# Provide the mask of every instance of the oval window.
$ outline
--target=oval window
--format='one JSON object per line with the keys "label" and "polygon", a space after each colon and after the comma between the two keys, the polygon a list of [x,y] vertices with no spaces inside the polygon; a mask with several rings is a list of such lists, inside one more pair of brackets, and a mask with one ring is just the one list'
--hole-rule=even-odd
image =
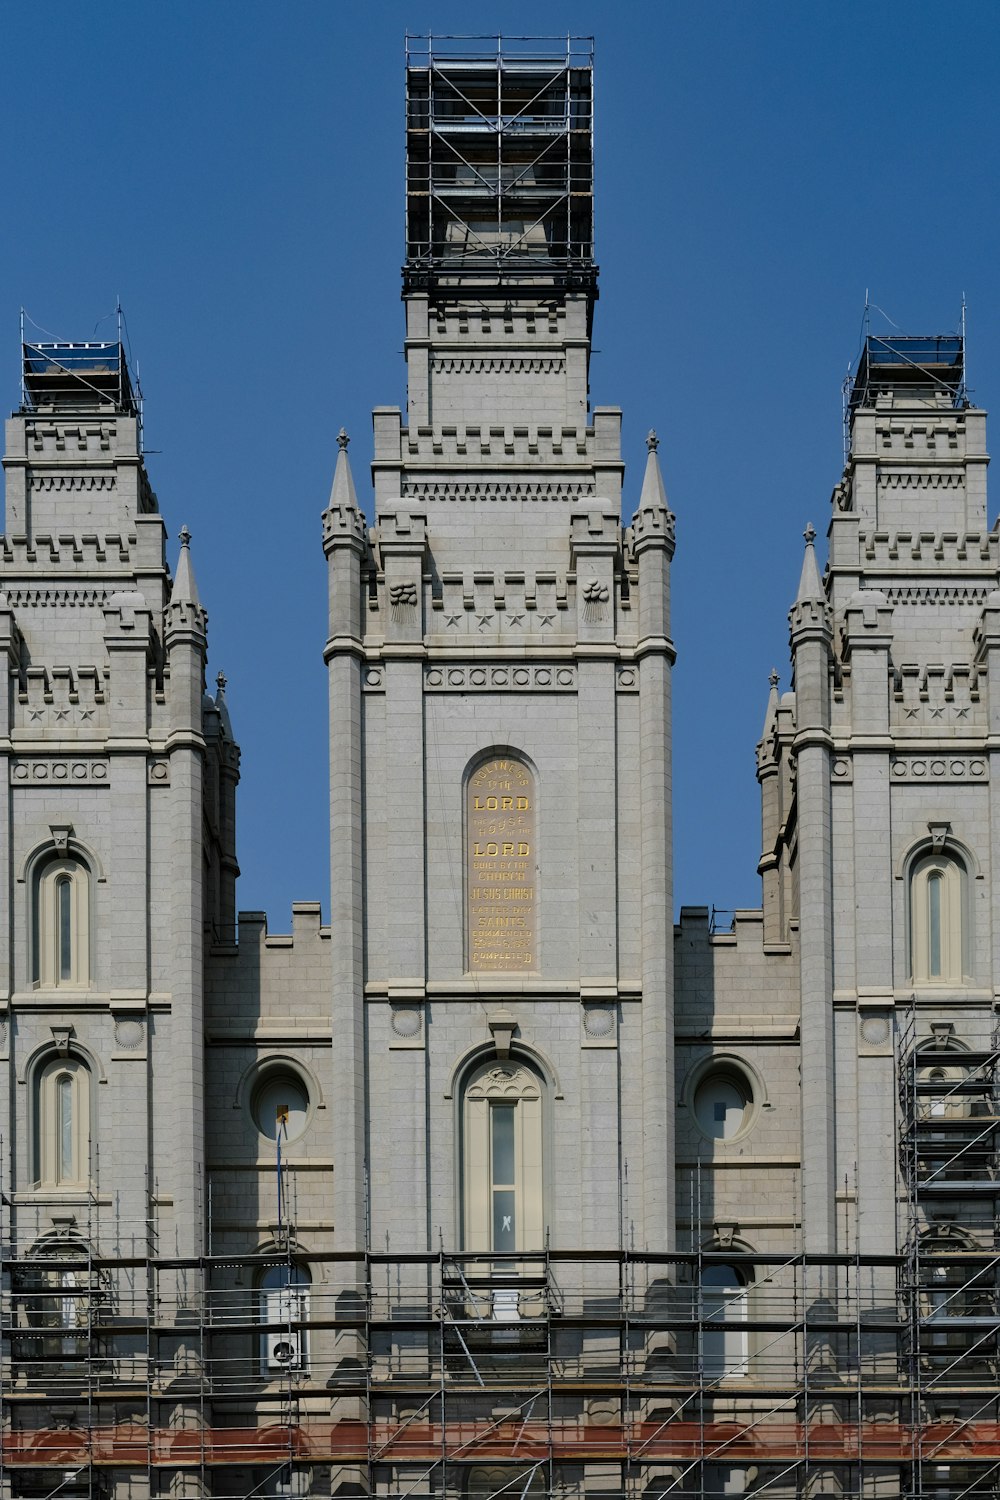
{"label": "oval window", "polygon": [[271,1071],[262,1079],[253,1094],[252,1113],[258,1129],[267,1139],[291,1141],[302,1135],[308,1122],[309,1096],[303,1081],[289,1070]]}

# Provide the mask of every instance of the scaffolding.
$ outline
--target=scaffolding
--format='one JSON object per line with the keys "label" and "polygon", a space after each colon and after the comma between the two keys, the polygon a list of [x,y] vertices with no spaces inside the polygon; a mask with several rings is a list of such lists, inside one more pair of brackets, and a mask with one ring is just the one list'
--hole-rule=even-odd
{"label": "scaffolding", "polygon": [[[103,1255],[87,1244],[81,1230],[20,1247],[4,1236],[2,1278],[4,1409],[0,1477],[4,1495],[93,1497],[110,1493],[248,1496],[329,1494],[344,1484],[358,1492],[425,1500],[465,1496],[699,1496],[737,1494],[944,1497],[995,1494],[1000,1466],[1000,1402],[996,1366],[996,1255],[957,1243],[927,1252],[916,1239],[901,1256],[760,1256],[713,1250],[669,1257],[629,1252],[542,1251],[530,1257],[445,1252],[411,1255],[300,1252],[293,1229],[264,1255],[181,1258]],[[284,1262],[294,1296],[269,1293],[267,1273]]]}
{"label": "scaffolding", "polygon": [[1000,1031],[962,1045],[946,1022],[923,1033],[912,1011],[898,1039],[899,1157],[903,1222],[898,1255],[749,1254],[730,1246],[663,1255],[633,1250],[583,1251],[546,1246],[533,1253],[306,1251],[298,1237],[294,1183],[282,1195],[288,1211],[263,1248],[247,1254],[163,1255],[155,1231],[156,1184],[147,1184],[145,1218],[129,1227],[94,1192],[56,1211],[0,1189],[0,1494],[7,1500],[103,1500],[107,1496],[242,1500],[362,1493],[406,1500],[462,1500],[466,1497],[638,1500],[731,1495],[901,1497],[907,1500],[961,1500],[1000,1492]]}
{"label": "scaffolding", "polygon": [[[911,1382],[911,1408],[914,1422],[944,1416],[973,1428],[983,1419],[998,1420],[996,1388],[1000,1342],[1000,1033],[995,1018],[991,1033],[978,1047],[960,1044],[950,1023],[934,1023],[927,1034],[919,1034],[916,1012],[911,1011],[901,1033],[898,1075],[900,1095],[900,1168],[905,1189],[907,1253],[902,1265],[901,1300],[910,1314],[904,1344]],[[972,1467],[964,1460],[949,1460],[931,1446],[919,1452],[905,1495],[995,1494],[1000,1488],[1000,1461]]]}
{"label": "scaffolding", "polygon": [[32,321],[22,307],[20,316],[22,361],[21,380],[21,411],[39,414],[57,412],[61,415],[104,408],[111,412],[138,417],[141,427],[142,395],[137,376],[130,369],[126,347],[127,335],[123,308],[116,306],[117,334],[113,341],[72,342],[58,339],[40,340],[26,338],[26,324]]}
{"label": "scaffolding", "polygon": [[593,253],[593,43],[591,38],[406,37],[406,259],[403,289],[410,291],[451,285],[514,297],[520,289],[536,297],[543,288],[594,290],[597,282]]}

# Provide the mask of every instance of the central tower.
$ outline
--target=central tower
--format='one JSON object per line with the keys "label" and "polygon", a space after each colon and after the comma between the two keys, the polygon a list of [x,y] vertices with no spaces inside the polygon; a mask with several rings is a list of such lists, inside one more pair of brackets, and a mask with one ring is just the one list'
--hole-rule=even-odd
{"label": "central tower", "polygon": [[598,276],[593,254],[592,48],[589,41],[410,40],[407,61],[407,254],[404,273],[408,407],[374,410],[374,527],[361,514],[343,438],[323,534],[329,562],[333,1003],[337,1059],[335,1209],[338,1244],[370,1242],[413,1251],[444,1246],[493,1253],[671,1243],[673,1210],[671,953],[669,568],[674,536],[652,434],[638,511],[623,529],[619,409],[588,407],[589,347]]}

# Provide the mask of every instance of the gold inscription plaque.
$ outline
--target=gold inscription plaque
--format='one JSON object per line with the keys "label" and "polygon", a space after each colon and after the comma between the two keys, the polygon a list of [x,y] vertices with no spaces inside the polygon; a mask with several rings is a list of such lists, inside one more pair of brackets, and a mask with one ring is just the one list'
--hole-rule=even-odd
{"label": "gold inscription plaque", "polygon": [[526,766],[514,759],[503,757],[485,762],[470,778],[467,796],[467,853],[469,970],[473,972],[527,971],[537,968],[535,950],[535,798],[533,776]]}

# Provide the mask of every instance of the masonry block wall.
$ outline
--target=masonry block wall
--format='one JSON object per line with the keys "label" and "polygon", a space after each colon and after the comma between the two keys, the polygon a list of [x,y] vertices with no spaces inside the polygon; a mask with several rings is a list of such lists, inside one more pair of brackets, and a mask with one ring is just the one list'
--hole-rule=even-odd
{"label": "masonry block wall", "polygon": [[[231,913],[236,870],[231,806],[239,762],[223,701],[204,696],[205,614],[195,588],[186,535],[176,579],[166,569],[164,525],[143,464],[135,405],[82,383],[53,401],[32,393],[6,426],[7,515],[0,614],[7,684],[2,699],[3,814],[2,951],[3,1131],[10,1148],[3,1191],[12,1197],[18,1241],[74,1232],[85,1238],[95,1219],[113,1223],[121,1247],[158,1240],[190,1254],[201,1251],[205,1225],[203,1016],[204,938]],[[125,360],[119,346],[108,346],[102,358]]]}

